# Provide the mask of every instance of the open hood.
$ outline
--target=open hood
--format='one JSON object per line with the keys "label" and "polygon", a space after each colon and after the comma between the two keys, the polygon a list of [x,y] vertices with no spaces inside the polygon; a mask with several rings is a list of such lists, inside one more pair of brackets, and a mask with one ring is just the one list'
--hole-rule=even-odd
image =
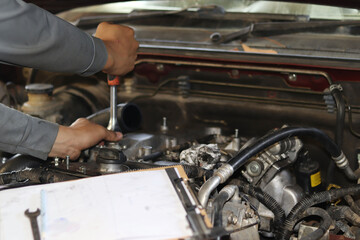
{"label": "open hood", "polygon": [[344,0],[340,1],[334,0],[279,0],[277,1],[292,2],[317,4],[323,5],[334,6],[350,8],[354,8],[359,9],[360,7],[360,2],[357,0]]}
{"label": "open hood", "polygon": [[[68,10],[72,8],[93,5],[108,3],[115,2],[122,2],[122,0],[87,0],[67,1],[61,0],[57,1],[37,0],[25,0],[26,2],[30,2],[48,10],[49,11],[55,13],[62,11]],[[277,0],[280,1],[289,2],[308,3],[332,6],[345,7],[349,8],[353,8],[360,9],[360,2],[357,0],[344,0],[340,1],[336,0]]]}

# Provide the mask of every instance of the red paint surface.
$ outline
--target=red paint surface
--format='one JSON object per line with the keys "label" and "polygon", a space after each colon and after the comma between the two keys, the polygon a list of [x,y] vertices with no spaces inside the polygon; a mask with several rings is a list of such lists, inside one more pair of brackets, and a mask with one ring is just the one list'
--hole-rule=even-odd
{"label": "red paint surface", "polygon": [[[275,72],[248,70],[239,70],[239,75],[234,75],[232,71],[234,69],[224,68],[203,67],[199,66],[183,65],[163,64],[164,68],[161,72],[156,68],[156,64],[148,63],[150,64],[140,64],[136,66],[135,71],[138,74],[146,76],[151,82],[156,83],[163,77],[175,70],[179,71],[184,70],[188,70],[221,73],[225,73],[235,79],[245,75],[263,75],[281,77],[289,86],[304,89],[310,89],[316,91],[322,91],[329,86],[328,82],[325,77],[315,75],[297,74],[297,78],[296,81],[289,81],[287,74]],[[334,83],[345,81],[360,81],[360,70],[356,69],[349,69],[330,67],[319,67],[307,65],[298,65],[283,63],[256,63],[240,61],[216,59],[188,57],[189,56],[179,56],[159,54],[139,53],[139,59],[146,59],[148,58],[161,60],[184,61],[188,61],[208,63],[239,65],[243,66],[245,65],[263,67],[287,68],[303,70],[310,70],[326,72],[331,78]]]}

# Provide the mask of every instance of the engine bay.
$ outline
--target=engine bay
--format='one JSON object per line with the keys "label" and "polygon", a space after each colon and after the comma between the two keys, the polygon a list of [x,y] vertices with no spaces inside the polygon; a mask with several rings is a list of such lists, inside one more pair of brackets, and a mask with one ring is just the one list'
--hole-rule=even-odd
{"label": "engine bay", "polygon": [[[360,239],[360,209],[358,180],[359,142],[354,127],[358,123],[359,103],[356,93],[360,85],[356,82],[335,80],[332,70],[271,65],[245,64],[178,58],[148,56],[144,54],[138,60],[134,71],[121,79],[121,85],[117,92],[119,102],[117,115],[124,138],[119,142],[103,143],[83,152],[78,160],[54,158],[43,161],[24,155],[9,156],[4,153],[0,173],[0,190],[42,183],[50,183],[163,166],[181,165],[187,174],[192,190],[210,218],[216,237],[226,239]],[[23,96],[23,90],[8,91],[10,102],[26,113],[62,124],[69,124],[79,117],[85,117],[99,124],[106,126],[109,120],[109,92],[102,73],[89,78],[24,69],[28,72],[26,90],[29,98]]]}

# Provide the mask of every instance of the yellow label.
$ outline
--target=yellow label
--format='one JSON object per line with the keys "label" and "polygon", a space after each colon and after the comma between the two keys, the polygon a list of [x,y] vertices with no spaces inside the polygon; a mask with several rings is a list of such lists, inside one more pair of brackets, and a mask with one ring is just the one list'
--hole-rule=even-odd
{"label": "yellow label", "polygon": [[315,187],[321,184],[321,178],[320,171],[316,173],[311,175],[311,187]]}

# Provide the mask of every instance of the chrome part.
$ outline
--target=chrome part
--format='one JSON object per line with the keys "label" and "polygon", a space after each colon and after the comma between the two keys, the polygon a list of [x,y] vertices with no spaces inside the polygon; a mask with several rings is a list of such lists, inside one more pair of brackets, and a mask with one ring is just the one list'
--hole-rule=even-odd
{"label": "chrome part", "polygon": [[222,164],[220,168],[215,171],[214,176],[219,176],[221,181],[220,183],[224,183],[225,181],[229,179],[229,177],[233,174],[234,170],[232,166],[229,164],[226,163]]}
{"label": "chrome part", "polygon": [[109,123],[107,127],[108,130],[113,131],[120,131],[119,122],[118,124],[117,115],[117,86],[110,86],[110,116]]}
{"label": "chrome part", "polygon": [[66,163],[66,169],[69,170],[70,162],[70,157],[68,156],[66,156],[66,161],[65,159]]}
{"label": "chrome part", "polygon": [[346,157],[342,151],[340,155],[341,156],[336,157],[332,157],[332,158],[335,162],[337,166],[341,169],[344,169],[348,167],[349,165],[348,159]]}
{"label": "chrome part", "polygon": [[220,184],[221,180],[220,176],[217,176],[217,175],[208,179],[201,187],[198,193],[198,199],[201,205],[205,208],[206,208],[209,197],[212,191]]}

